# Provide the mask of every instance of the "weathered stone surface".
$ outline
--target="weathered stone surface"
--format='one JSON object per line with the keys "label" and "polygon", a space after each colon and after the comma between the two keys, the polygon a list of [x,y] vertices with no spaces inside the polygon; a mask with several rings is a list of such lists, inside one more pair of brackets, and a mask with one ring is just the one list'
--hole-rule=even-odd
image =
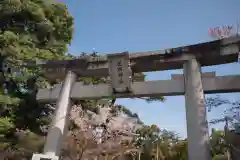
{"label": "weathered stone surface", "polygon": [[[136,82],[132,84],[132,94],[118,94],[115,96],[120,98],[135,97],[140,97],[157,96],[161,95],[162,96],[168,96],[183,95],[185,91],[184,90],[184,80],[160,80],[157,81]],[[202,78],[204,93],[217,93],[236,92],[240,92],[240,75],[235,75],[233,76],[220,76],[212,78]],[[74,84],[71,94],[71,99],[99,99],[113,96],[109,88],[110,87],[108,84],[92,85],[83,85],[79,82]],[[52,89],[43,89],[39,90],[37,97],[38,101],[56,101],[58,97],[60,91],[61,85],[59,84]]]}
{"label": "weathered stone surface", "polygon": [[[180,69],[182,68],[183,64],[194,55],[201,65],[202,66],[207,66],[228,63],[236,62],[238,57],[240,42],[240,37],[230,37],[225,39],[208,42],[176,48],[173,48],[171,53],[166,54],[164,50],[162,52],[161,50],[144,52],[130,53],[131,68],[134,73],[142,72],[147,72],[163,70]],[[81,76],[109,76],[109,66],[107,62],[107,56],[95,57],[88,56],[84,56],[77,59],[72,60],[58,61],[49,61],[44,64],[43,67],[57,68],[66,67],[66,70],[71,70],[77,74]],[[51,75],[55,73],[51,72],[51,74],[45,74],[51,78],[55,76]],[[179,48],[183,48],[182,52]],[[55,74],[60,74],[56,72]]]}

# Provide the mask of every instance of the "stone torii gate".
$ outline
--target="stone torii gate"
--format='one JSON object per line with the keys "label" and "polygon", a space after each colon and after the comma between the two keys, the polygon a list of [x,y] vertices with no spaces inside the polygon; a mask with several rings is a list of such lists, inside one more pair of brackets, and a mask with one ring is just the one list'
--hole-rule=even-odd
{"label": "stone torii gate", "polygon": [[[141,53],[136,53],[128,54],[128,52],[97,57],[88,56],[72,60],[56,61],[48,61],[41,65],[46,69],[46,75],[50,78],[56,78],[65,77],[64,82],[51,89],[40,89],[37,96],[38,101],[44,102],[57,101],[57,106],[50,130],[49,130],[43,154],[34,154],[32,160],[38,160],[43,159],[58,160],[61,147],[62,139],[67,130],[68,116],[71,104],[71,100],[75,100],[98,99],[110,97],[122,98],[135,97],[173,96],[178,95],[185,95],[187,128],[188,146],[188,154],[189,160],[210,160],[210,153],[208,127],[206,115],[206,109],[204,101],[204,93],[215,93],[240,92],[240,75],[226,76],[215,76],[215,72],[207,73],[201,73],[201,66],[215,65],[234,62],[237,60],[240,49],[240,37],[233,37],[229,38],[172,49],[170,54],[162,51],[153,51]],[[155,71],[164,70],[178,69],[183,68],[184,75],[172,75],[172,80],[164,80],[136,82],[133,81],[132,73]],[[76,82],[77,76],[110,76],[111,80],[111,84],[88,85],[84,85],[80,82]]]}

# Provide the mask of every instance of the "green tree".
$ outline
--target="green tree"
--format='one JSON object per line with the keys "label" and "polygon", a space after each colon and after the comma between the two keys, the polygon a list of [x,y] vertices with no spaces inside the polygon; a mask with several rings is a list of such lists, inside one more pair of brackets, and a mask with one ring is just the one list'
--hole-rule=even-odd
{"label": "green tree", "polygon": [[142,159],[151,159],[152,155],[153,148],[153,144],[152,143],[157,140],[159,135],[160,129],[155,125],[147,126],[149,125],[144,125],[144,126],[140,128],[135,132],[138,134],[135,138],[134,140],[137,148],[139,148],[140,152],[139,153]]}
{"label": "green tree", "polygon": [[212,132],[210,137],[211,153],[212,157],[215,157],[217,155],[224,155],[226,151],[226,147],[227,147],[225,142],[224,131],[220,131],[213,129],[212,128]]}
{"label": "green tree", "polygon": [[187,140],[180,140],[172,146],[172,150],[174,150],[174,154],[173,155],[172,160],[187,160],[188,158],[187,142]]}
{"label": "green tree", "polygon": [[209,122],[212,124],[216,124],[217,123],[224,122],[227,120],[232,123],[232,126],[231,126],[235,131],[240,133],[240,101],[238,100],[234,101],[230,101],[219,96],[215,96],[217,97],[211,97],[206,99],[206,104],[208,108],[209,113],[210,112],[215,108],[221,107],[222,105],[226,105],[229,107],[224,111],[223,116],[219,117],[220,118],[213,119]]}
{"label": "green tree", "polygon": [[[234,101],[230,101],[219,96],[215,96],[217,97],[211,97],[205,100],[208,108],[209,113],[210,112],[215,108],[220,107],[223,105],[227,105],[228,108],[224,111],[223,116],[219,116],[219,117],[210,121],[211,124],[216,124],[221,122],[225,122],[225,134],[224,131],[220,131],[212,130],[212,134],[210,138],[211,149],[212,153],[212,157],[215,159],[226,159],[227,155],[225,154],[231,154],[229,155],[233,156],[231,152],[233,152],[235,146],[234,142],[237,142],[237,138],[233,138],[240,133],[240,120],[239,116],[240,110],[240,101],[238,100]],[[229,127],[233,128],[230,131]],[[228,124],[230,121],[230,125]]]}
{"label": "green tree", "polygon": [[60,3],[55,3],[51,4],[47,3],[43,0],[2,0],[0,4],[0,49],[1,69],[0,106],[0,133],[1,139],[8,139],[8,145],[12,145],[16,144],[15,134],[17,130],[25,130],[27,129],[38,134],[42,133],[41,126],[48,124],[51,112],[49,105],[46,105],[36,102],[36,93],[38,88],[49,86],[48,81],[42,76],[37,73],[42,69],[26,67],[24,65],[26,61],[31,61],[37,59],[65,59],[69,57],[65,54],[73,36],[73,18],[64,4]]}
{"label": "green tree", "polygon": [[158,158],[158,160],[162,159],[173,160],[187,160],[187,141],[185,140],[180,140],[176,133],[174,132],[165,130],[165,129],[161,130],[155,125],[151,125],[153,126],[144,126],[138,130],[137,131],[138,135],[135,139],[135,142],[140,149],[142,153],[141,155],[141,159],[151,159],[153,156],[155,160],[156,159]]}
{"label": "green tree", "polygon": [[187,153],[187,148],[186,141],[184,140],[180,140],[178,136],[175,132],[169,131],[168,131],[164,129],[160,131],[158,145],[159,149],[158,150],[159,153],[158,153],[163,159],[163,157],[166,159],[173,160],[178,159],[185,160],[186,156],[187,156],[186,151]]}

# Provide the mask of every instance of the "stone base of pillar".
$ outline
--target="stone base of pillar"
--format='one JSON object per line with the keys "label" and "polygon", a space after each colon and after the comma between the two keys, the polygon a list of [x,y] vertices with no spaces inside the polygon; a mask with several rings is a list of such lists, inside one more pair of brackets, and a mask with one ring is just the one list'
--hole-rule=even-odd
{"label": "stone base of pillar", "polygon": [[59,160],[59,157],[57,156],[48,155],[42,154],[33,154],[32,159],[33,160]]}

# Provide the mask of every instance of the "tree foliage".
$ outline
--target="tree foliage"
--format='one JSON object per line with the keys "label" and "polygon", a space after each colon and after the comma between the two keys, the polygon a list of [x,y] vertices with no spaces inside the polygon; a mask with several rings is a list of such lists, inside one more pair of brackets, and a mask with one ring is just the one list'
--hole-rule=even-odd
{"label": "tree foliage", "polygon": [[226,107],[226,109],[221,114],[218,118],[210,120],[210,124],[215,124],[223,122],[225,122],[225,124],[224,131],[218,131],[214,129],[212,129],[212,133],[210,139],[211,149],[211,153],[214,160],[217,159],[226,159],[227,155],[229,155],[233,158],[237,155],[238,158],[239,154],[239,149],[238,136],[240,132],[240,119],[239,115],[240,111],[240,102],[239,100],[231,101],[222,97],[218,96],[214,96],[216,97],[211,97],[206,99],[206,103],[208,108],[209,113],[210,112],[216,108],[222,107]]}
{"label": "tree foliage", "polygon": [[137,131],[138,135],[135,139],[137,147],[141,150],[142,154],[141,155],[141,159],[150,159],[153,157],[156,159],[158,156],[158,159],[177,160],[186,160],[187,158],[187,141],[185,140],[180,140],[176,133],[174,132],[168,131],[164,129],[160,129],[155,125],[148,126],[146,125],[138,130]]}
{"label": "tree foliage", "polygon": [[213,129],[212,128],[212,133],[210,137],[211,150],[211,154],[213,157],[217,155],[221,155],[225,153],[226,151],[226,144],[224,136],[224,131],[220,131]]}
{"label": "tree foliage", "polygon": [[73,18],[64,4],[59,3],[47,4],[42,0],[2,0],[0,3],[0,37],[1,77],[0,100],[0,135],[2,139],[9,139],[9,145],[13,145],[15,143],[14,139],[16,130],[24,130],[28,129],[36,133],[42,133],[40,125],[41,126],[49,123],[51,110],[48,106],[36,102],[36,92],[39,87],[45,87],[49,84],[45,78],[37,74],[39,73],[39,68],[35,68],[23,67],[26,61],[38,59],[64,59],[68,57],[65,54],[73,36]]}
{"label": "tree foliage", "polygon": [[209,122],[212,124],[214,124],[227,121],[232,123],[232,125],[231,127],[236,131],[240,133],[240,101],[238,100],[234,101],[230,101],[219,96],[215,96],[217,97],[211,97],[206,99],[206,104],[208,108],[209,113],[210,112],[215,108],[222,107],[220,106],[226,105],[227,107],[227,108],[222,115],[224,115],[218,118],[214,119],[213,119]]}

